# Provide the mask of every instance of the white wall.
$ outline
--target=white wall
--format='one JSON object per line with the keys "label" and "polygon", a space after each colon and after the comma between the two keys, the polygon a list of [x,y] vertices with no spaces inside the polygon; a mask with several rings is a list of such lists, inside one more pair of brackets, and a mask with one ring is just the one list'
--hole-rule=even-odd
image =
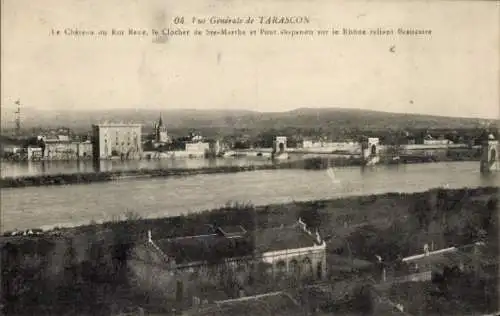
{"label": "white wall", "polygon": [[449,140],[445,140],[447,139],[443,140],[424,140],[424,145],[445,145],[452,144],[454,143]]}
{"label": "white wall", "polygon": [[185,150],[187,153],[196,154],[205,154],[210,148],[210,146],[208,142],[199,142],[195,143],[186,143],[185,146]]}

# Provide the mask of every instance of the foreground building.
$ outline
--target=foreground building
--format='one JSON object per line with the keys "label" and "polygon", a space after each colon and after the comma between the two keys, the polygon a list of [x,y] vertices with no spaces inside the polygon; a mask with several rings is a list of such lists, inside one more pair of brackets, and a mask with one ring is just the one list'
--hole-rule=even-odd
{"label": "foreground building", "polygon": [[475,242],[477,243],[459,247],[453,247],[432,251],[429,250],[427,244],[424,248],[424,253],[404,258],[402,260],[408,268],[408,274],[395,281],[428,281],[432,280],[433,274],[443,274],[446,268],[455,268],[462,272],[476,272],[478,275],[483,274],[487,275],[493,271],[496,271],[498,264],[497,258],[492,258],[484,253],[486,247],[483,242]]}
{"label": "foreground building", "polygon": [[115,158],[126,159],[136,159],[140,158],[142,150],[141,140],[142,128],[141,124],[109,123],[102,124],[97,124],[92,126],[93,142],[93,156],[94,160]]}
{"label": "foreground building", "polygon": [[296,224],[291,226],[260,229],[253,231],[247,231],[242,227],[213,227],[211,232],[202,235],[163,239],[155,239],[150,232],[143,243],[135,246],[129,268],[135,273],[136,284],[146,291],[160,293],[164,297],[180,301],[186,300],[191,301],[194,296],[201,300],[214,301],[209,296],[217,288],[231,288],[235,297],[248,295],[248,288],[258,280],[262,280],[268,283],[279,282],[289,279],[300,281],[324,279],[326,275],[326,244],[317,232],[311,232],[300,219]]}

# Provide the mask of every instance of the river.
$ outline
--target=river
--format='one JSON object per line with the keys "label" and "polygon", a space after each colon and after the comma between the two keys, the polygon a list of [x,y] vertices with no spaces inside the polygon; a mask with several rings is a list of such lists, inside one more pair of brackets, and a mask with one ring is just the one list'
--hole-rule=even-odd
{"label": "river", "polygon": [[500,182],[500,173],[486,176],[479,174],[479,162],[448,162],[436,163],[386,166],[380,165],[363,171],[360,167],[339,168],[333,172],[283,169],[222,174],[200,175],[178,178],[133,179],[114,182],[60,186],[11,188],[1,190],[2,221],[3,231],[40,227],[47,228],[57,225],[64,226],[86,224],[93,220],[97,222],[123,216],[130,210],[144,217],[174,216],[222,206],[228,201],[251,202],[257,205],[316,199],[326,199],[346,196],[376,194],[388,192],[416,192],[442,186],[452,188],[487,186],[498,186]]}

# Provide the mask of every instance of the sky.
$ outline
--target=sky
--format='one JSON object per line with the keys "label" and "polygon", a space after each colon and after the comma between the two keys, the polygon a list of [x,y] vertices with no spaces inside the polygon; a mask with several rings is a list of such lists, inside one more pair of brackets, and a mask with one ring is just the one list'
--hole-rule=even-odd
{"label": "sky", "polygon": [[[201,109],[220,108],[265,111],[285,111],[303,107],[338,107],[465,117],[499,118],[500,7],[496,1],[419,1],[241,0],[105,0],[2,0],[1,21],[1,106],[12,106],[18,98],[24,106],[39,109],[79,109],[148,108],[163,109],[192,108]],[[312,23],[305,25],[262,25],[226,26],[245,30],[265,28],[279,30],[283,29],[382,28],[386,29],[409,28],[431,29],[433,35],[409,36],[332,36],[292,37],[280,36],[208,37],[171,37],[164,41],[155,41],[153,37],[118,36],[94,37],[50,36],[52,29],[102,30],[140,28],[148,30],[179,27],[172,22],[175,16],[185,16],[184,28],[193,31],[195,27],[190,22],[192,17],[231,16],[245,17],[262,15],[307,16]],[[219,29],[224,26],[208,25],[200,28]]]}

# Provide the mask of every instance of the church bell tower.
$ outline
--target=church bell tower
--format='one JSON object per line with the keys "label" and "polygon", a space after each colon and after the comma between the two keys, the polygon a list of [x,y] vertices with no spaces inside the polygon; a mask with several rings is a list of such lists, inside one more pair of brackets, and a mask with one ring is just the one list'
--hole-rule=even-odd
{"label": "church bell tower", "polygon": [[159,143],[163,143],[168,142],[168,136],[167,129],[163,124],[162,116],[161,113],[159,119],[155,127],[155,142]]}

